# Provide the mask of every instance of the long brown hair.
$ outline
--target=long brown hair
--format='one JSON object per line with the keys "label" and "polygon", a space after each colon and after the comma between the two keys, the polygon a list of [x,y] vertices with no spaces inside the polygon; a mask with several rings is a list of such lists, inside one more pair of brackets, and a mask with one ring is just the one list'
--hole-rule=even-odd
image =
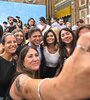
{"label": "long brown hair", "polygon": [[[35,48],[31,46],[29,47],[30,46],[25,46],[21,51],[19,55],[19,57],[17,63],[17,68],[19,72],[22,72],[27,74],[28,76],[33,77],[32,74],[33,76],[33,72],[28,70],[28,68],[27,70],[23,64],[25,57],[30,48],[34,49],[34,51],[35,49],[38,54],[37,48],[36,50]],[[35,77],[37,77],[36,75]],[[37,74],[37,71],[36,72]]]}

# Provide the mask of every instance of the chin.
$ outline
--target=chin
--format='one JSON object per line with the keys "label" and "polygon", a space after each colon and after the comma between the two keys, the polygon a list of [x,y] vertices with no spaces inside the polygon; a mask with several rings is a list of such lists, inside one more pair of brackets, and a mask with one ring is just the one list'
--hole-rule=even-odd
{"label": "chin", "polygon": [[39,70],[39,67],[36,67],[31,70],[35,71]]}

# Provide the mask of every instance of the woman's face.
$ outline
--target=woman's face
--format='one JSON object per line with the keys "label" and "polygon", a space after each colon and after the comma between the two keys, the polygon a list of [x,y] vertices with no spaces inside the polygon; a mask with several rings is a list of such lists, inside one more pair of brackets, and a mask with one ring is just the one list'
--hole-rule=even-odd
{"label": "woman's face", "polygon": [[49,32],[47,35],[47,43],[49,44],[53,44],[55,40],[55,38],[52,32]]}
{"label": "woman's face", "polygon": [[39,69],[40,63],[39,55],[36,50],[35,50],[31,48],[30,48],[27,53],[24,59],[23,65],[26,66],[24,67],[31,71],[35,71]]}
{"label": "woman's face", "polygon": [[62,42],[66,43],[67,44],[71,43],[73,39],[72,33],[68,32],[70,31],[62,30],[61,33],[61,38]]}
{"label": "woman's face", "polygon": [[22,32],[16,32],[15,35],[17,39],[17,43],[20,44],[22,44],[24,37]]}
{"label": "woman's face", "polygon": [[34,20],[32,18],[29,22],[29,25],[32,26],[34,25]]}
{"label": "woman's face", "polygon": [[16,38],[12,35],[8,35],[5,39],[5,41],[4,48],[7,53],[11,53],[12,54],[16,52],[17,44]]}

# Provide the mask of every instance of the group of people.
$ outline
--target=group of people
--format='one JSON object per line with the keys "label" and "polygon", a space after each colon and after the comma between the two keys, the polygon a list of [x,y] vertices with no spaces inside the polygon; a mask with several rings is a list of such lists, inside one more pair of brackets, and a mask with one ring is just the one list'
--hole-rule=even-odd
{"label": "group of people", "polygon": [[[51,26],[45,23],[45,18],[43,17],[40,18],[40,23],[39,28],[36,24],[34,19],[32,18],[29,19],[27,25],[24,25],[24,27],[18,27],[15,25],[13,27],[13,17],[9,16],[8,19],[10,23],[11,21],[11,26],[7,27],[2,35],[0,47],[0,100],[89,100],[90,94],[90,81],[89,77],[90,73],[89,69],[90,65],[89,63],[90,45],[89,41],[90,37],[90,25],[83,25],[79,27],[75,33],[69,28],[64,25],[66,27],[60,28],[62,29],[58,28],[56,24],[54,24]],[[22,22],[19,17],[16,22],[18,22]],[[21,25],[18,23],[18,26]],[[54,29],[54,25],[56,25],[55,27]],[[55,29],[55,28],[59,30],[55,30]]]}

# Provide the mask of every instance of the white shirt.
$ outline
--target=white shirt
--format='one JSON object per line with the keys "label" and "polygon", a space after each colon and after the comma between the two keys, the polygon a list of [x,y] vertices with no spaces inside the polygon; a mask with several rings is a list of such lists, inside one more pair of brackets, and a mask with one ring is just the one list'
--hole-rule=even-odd
{"label": "white shirt", "polygon": [[45,58],[46,62],[46,66],[51,67],[57,67],[57,66],[59,59],[60,55],[59,54],[59,50],[55,51],[57,52],[53,54],[48,51],[47,47],[44,47],[44,51],[43,51]]}
{"label": "white shirt", "polygon": [[[42,31],[42,35],[44,36],[44,34],[48,29],[49,31],[49,29],[51,26],[47,24],[45,29]],[[41,30],[44,28],[44,27],[45,26],[41,25],[36,26]]]}

